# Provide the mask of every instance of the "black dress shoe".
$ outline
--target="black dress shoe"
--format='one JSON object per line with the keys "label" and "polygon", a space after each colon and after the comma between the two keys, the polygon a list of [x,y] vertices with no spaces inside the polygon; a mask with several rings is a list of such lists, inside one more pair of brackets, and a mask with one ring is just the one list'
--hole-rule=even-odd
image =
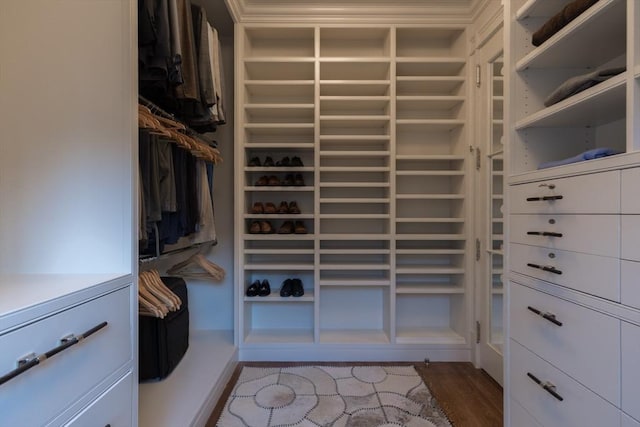
{"label": "black dress shoe", "polygon": [[292,279],[291,282],[292,282],[292,286],[291,295],[294,297],[300,297],[304,295],[304,290],[303,285],[300,279]]}
{"label": "black dress shoe", "polygon": [[262,296],[261,297],[269,295],[271,292],[270,286],[269,282],[265,278],[259,286],[258,291],[258,296]]}
{"label": "black dress shoe", "polygon": [[260,281],[256,280],[247,288],[246,292],[246,296],[251,297],[257,296],[258,294],[259,289],[260,285]]}
{"label": "black dress shoe", "polygon": [[283,283],[283,284],[280,290],[280,296],[283,297],[290,297],[292,294],[292,280],[290,279],[286,279]]}
{"label": "black dress shoe", "polygon": [[274,166],[274,162],[272,158],[273,157],[267,156],[263,164],[263,166],[268,167],[272,167]]}

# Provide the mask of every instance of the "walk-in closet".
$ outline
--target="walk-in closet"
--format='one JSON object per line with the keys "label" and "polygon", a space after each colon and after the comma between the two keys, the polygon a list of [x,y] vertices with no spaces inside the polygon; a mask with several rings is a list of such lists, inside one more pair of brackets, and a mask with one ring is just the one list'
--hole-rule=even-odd
{"label": "walk-in closet", "polygon": [[640,290],[640,206],[636,181],[640,175],[640,3],[635,0],[135,0],[0,0],[0,426],[117,426],[168,427],[209,425],[245,363],[404,363],[465,362],[491,382],[493,398],[504,388],[504,426],[591,426],[640,427]]}

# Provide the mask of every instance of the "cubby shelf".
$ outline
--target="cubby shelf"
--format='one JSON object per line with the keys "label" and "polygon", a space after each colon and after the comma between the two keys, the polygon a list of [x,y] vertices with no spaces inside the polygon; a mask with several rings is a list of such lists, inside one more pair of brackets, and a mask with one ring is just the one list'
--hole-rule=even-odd
{"label": "cubby shelf", "polygon": [[259,296],[249,297],[244,295],[244,301],[248,303],[293,303],[291,304],[312,302],[315,300],[315,296],[313,292],[309,290],[305,289],[305,294],[300,297],[282,297],[279,295],[280,289],[271,287],[271,294],[263,297]]}
{"label": "cubby shelf", "polygon": [[[441,339],[440,326],[467,329],[469,300],[465,296],[467,260],[467,163],[469,114],[467,73],[468,36],[466,26],[420,25],[261,25],[238,24],[244,39],[240,51],[238,150],[243,164],[238,177],[243,197],[237,205],[243,213],[239,236],[241,251],[238,282],[245,284],[263,276],[275,284],[294,271],[316,290],[297,302],[274,295],[267,299],[241,298],[240,321],[244,336],[240,345],[256,351],[281,344],[306,345],[396,345],[395,334],[409,333],[420,325],[427,331],[415,343],[448,346],[461,343],[457,338]],[[312,235],[246,235],[251,220],[304,220]],[[294,194],[304,211],[302,215],[254,215],[247,212],[254,203]],[[261,175],[303,173],[307,187],[260,187],[253,185]],[[300,156],[306,166],[298,168],[249,167],[244,165],[252,156],[277,158]],[[296,324],[300,331],[284,327]]]}
{"label": "cubby shelf", "polygon": [[396,332],[396,342],[400,344],[465,344],[467,340],[451,329],[445,328],[441,329],[429,328],[404,328],[406,329],[401,329]]}

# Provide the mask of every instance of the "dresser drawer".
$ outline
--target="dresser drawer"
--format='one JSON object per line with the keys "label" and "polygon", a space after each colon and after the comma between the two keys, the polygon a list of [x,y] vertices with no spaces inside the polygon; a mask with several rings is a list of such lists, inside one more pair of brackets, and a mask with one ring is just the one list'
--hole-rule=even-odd
{"label": "dresser drawer", "polygon": [[621,229],[622,251],[621,258],[629,260],[640,261],[640,215],[621,215]]}
{"label": "dresser drawer", "polygon": [[632,307],[640,309],[640,262],[628,261],[623,260],[621,263],[621,303]]}
{"label": "dresser drawer", "polygon": [[601,173],[522,184],[512,186],[510,190],[510,212],[515,214],[526,213],[546,213],[550,214],[567,213],[618,214],[620,207],[620,171],[611,171]]}
{"label": "dresser drawer", "polygon": [[510,411],[510,421],[509,425],[512,427],[543,427],[514,399],[510,399],[509,405]]}
{"label": "dresser drawer", "polygon": [[616,302],[620,302],[620,259],[559,250],[543,248],[513,243],[511,247],[511,269],[517,272],[590,294],[602,297]]}
{"label": "dresser drawer", "polygon": [[132,396],[133,378],[130,372],[125,377],[121,379],[96,400],[93,402],[65,426],[70,427],[101,427],[105,426],[118,427],[127,427],[131,426],[133,420],[132,413],[133,407]]}
{"label": "dresser drawer", "polygon": [[640,421],[640,327],[622,321],[622,405],[622,410]]}
{"label": "dresser drawer", "polygon": [[2,375],[14,369],[17,360],[30,353],[40,355],[58,346],[61,338],[72,334],[79,335],[106,321],[106,326],[85,339],[44,361],[0,386],[0,426],[35,426],[44,425],[79,399],[90,393],[95,393],[94,388],[109,375],[132,360],[130,288],[127,287],[86,302],[8,333],[0,337],[0,371]]}
{"label": "dresser drawer", "polygon": [[640,168],[624,169],[621,175],[622,184],[621,185],[622,189],[621,212],[624,214],[640,214]]}
{"label": "dresser drawer", "polygon": [[510,216],[510,241],[516,243],[580,252],[612,257],[619,257],[620,249],[619,215],[552,215],[540,214],[536,215],[524,214]]}
{"label": "dresser drawer", "polygon": [[535,353],[579,382],[617,406],[620,406],[620,321],[616,319],[558,298],[512,282],[510,289],[510,305],[509,309],[511,337]]}
{"label": "dresser drawer", "polygon": [[[542,359],[515,341],[510,340],[510,367],[511,397],[515,399],[542,425],[546,427],[595,427],[616,426],[620,424],[620,410]],[[544,388],[545,383],[550,390],[557,394],[557,398]],[[519,427],[517,424],[511,427]]]}

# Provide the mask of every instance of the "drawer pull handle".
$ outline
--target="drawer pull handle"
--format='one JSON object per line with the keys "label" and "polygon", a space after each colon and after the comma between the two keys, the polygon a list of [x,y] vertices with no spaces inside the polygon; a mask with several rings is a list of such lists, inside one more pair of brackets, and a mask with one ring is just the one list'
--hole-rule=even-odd
{"label": "drawer pull handle", "polygon": [[564,199],[562,195],[555,195],[553,196],[533,197],[529,197],[525,200],[529,202],[538,201],[552,201]]}
{"label": "drawer pull handle", "polygon": [[556,387],[551,383],[547,381],[543,382],[535,376],[529,372],[527,372],[527,376],[531,379],[537,384],[541,386],[541,387],[555,398],[560,401],[564,400],[562,396],[555,391]]}
{"label": "drawer pull handle", "polygon": [[61,340],[61,344],[46,352],[40,355],[32,354],[18,361],[18,367],[12,371],[0,377],[0,385],[5,383],[46,360],[47,359],[63,351],[85,339],[96,332],[105,327],[108,323],[105,321],[77,336],[72,335]]}
{"label": "drawer pull handle", "polygon": [[529,306],[528,305],[528,310],[538,315],[554,324],[558,326],[563,326],[563,323],[556,319],[556,318],[555,314],[550,313],[546,312],[543,312],[533,307]]}
{"label": "drawer pull handle", "polygon": [[531,263],[527,263],[527,266],[533,268],[538,269],[560,275],[562,274],[562,271],[555,268],[556,267],[548,266],[543,266],[536,264]]}
{"label": "drawer pull handle", "polygon": [[527,235],[531,235],[549,237],[557,237],[559,238],[563,236],[563,234],[562,233],[550,232],[542,231],[544,232],[536,231],[531,231],[527,232]]}

